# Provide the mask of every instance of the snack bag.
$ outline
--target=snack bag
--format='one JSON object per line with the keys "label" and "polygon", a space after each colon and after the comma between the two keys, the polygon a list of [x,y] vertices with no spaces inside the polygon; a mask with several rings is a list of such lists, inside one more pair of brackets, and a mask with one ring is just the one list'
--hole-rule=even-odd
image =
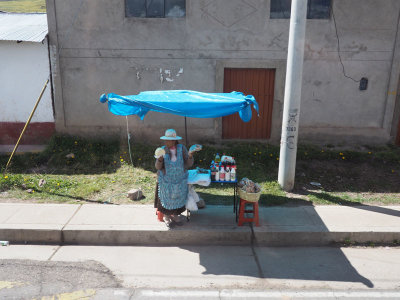
{"label": "snack bag", "polygon": [[189,152],[194,152],[201,151],[202,149],[202,145],[196,144],[194,145],[193,145],[189,148]]}
{"label": "snack bag", "polygon": [[156,149],[155,152],[154,157],[158,159],[160,157],[165,155],[166,153],[164,149],[160,147]]}

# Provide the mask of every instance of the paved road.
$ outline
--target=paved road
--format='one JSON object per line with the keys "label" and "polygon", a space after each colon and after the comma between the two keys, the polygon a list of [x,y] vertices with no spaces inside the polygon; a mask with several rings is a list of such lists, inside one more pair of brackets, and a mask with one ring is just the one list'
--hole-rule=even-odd
{"label": "paved road", "polygon": [[79,262],[61,262],[45,261],[23,260],[0,260],[0,299],[24,299],[41,298],[48,295],[66,294],[86,289],[96,290],[102,288],[117,288],[121,286],[120,283],[110,271],[100,263],[93,261]]}
{"label": "paved road", "polygon": [[7,247],[0,247],[0,299],[201,299],[293,299],[302,298],[323,299],[336,297],[400,299],[400,248],[340,248],[318,247],[291,247],[283,248],[223,246],[137,247],[57,246],[12,245]]}

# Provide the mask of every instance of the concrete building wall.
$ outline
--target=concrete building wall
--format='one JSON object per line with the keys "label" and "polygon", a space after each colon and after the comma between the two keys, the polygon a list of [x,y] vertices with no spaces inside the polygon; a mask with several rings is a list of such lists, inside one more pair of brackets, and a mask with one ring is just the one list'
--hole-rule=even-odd
{"label": "concrete building wall", "polygon": [[[0,122],[26,122],[45,83],[50,74],[47,42],[46,40],[42,43],[23,42],[19,43],[11,41],[0,41],[0,63],[1,67],[0,74],[1,91],[0,98],[0,104],[1,108],[0,115]],[[31,122],[54,122],[53,109],[51,97],[51,89],[47,88],[44,93],[35,113]]]}
{"label": "concrete building wall", "polygon": [[[289,19],[269,19],[270,0],[186,0],[186,17],[173,19],[125,18],[125,0],[68,1],[47,0],[48,19],[53,70],[57,131],[75,134],[101,134],[124,132],[126,118],[113,115],[98,100],[101,93],[134,94],[146,90],[175,89],[189,89],[207,92],[223,91],[223,67],[263,67],[276,68],[276,73],[271,142],[279,142],[280,137],[289,25]],[[328,20],[308,20],[305,47],[305,57],[299,134],[302,141],[383,143],[391,140],[398,130],[393,128],[397,85],[399,76],[399,22],[400,0],[332,0],[335,23],[333,17]],[[157,139],[167,127],[175,127],[183,135],[184,118],[176,116],[150,112],[142,122],[136,117],[129,117],[130,130],[136,138]],[[221,136],[221,118],[212,120],[188,119],[189,134],[192,140],[211,139],[219,140]],[[346,76],[351,77],[357,81],[364,77],[368,78],[368,90],[359,91],[359,84]],[[338,38],[340,43],[340,51],[345,73],[339,60],[338,51]]]}
{"label": "concrete building wall", "polygon": [[[46,81],[49,77],[50,73],[50,68],[47,39],[42,42],[31,42],[0,41],[0,138],[0,145],[15,145],[31,113]],[[47,142],[55,130],[54,115],[51,91],[51,86],[49,83],[23,137],[20,142],[22,144],[41,144]]]}

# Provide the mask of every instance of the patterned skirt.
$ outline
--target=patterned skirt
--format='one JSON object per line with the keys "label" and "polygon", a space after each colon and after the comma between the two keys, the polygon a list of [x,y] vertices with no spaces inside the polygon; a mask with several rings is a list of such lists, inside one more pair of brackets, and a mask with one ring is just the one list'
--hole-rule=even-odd
{"label": "patterned skirt", "polygon": [[156,184],[155,192],[154,207],[158,209],[157,210],[166,215],[178,215],[184,212],[186,209],[185,204],[183,207],[174,209],[167,209],[163,207],[159,198],[159,194],[158,193],[159,190],[158,185],[158,181]]}

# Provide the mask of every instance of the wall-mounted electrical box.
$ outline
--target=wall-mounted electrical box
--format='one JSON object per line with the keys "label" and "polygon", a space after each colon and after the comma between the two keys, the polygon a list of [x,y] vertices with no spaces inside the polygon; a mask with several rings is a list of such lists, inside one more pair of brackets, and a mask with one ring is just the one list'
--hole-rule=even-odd
{"label": "wall-mounted electrical box", "polygon": [[368,79],[364,77],[362,79],[361,77],[359,88],[361,90],[366,90],[368,86]]}

